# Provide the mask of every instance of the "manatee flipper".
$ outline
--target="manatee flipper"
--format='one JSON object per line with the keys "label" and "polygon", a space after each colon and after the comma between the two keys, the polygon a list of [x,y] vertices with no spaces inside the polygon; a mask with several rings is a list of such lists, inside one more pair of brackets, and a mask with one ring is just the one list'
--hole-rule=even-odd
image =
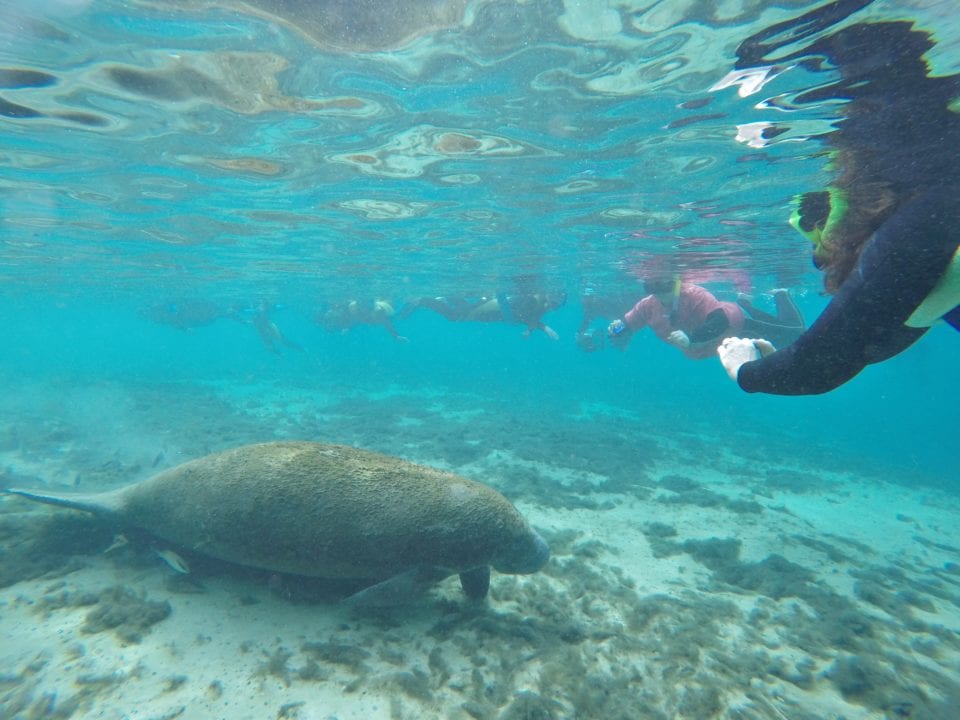
{"label": "manatee flipper", "polygon": [[459,576],[462,589],[468,598],[472,600],[477,600],[482,599],[487,595],[490,581],[490,566],[482,566],[468,571],[462,572]]}
{"label": "manatee flipper", "polygon": [[21,496],[37,502],[89,512],[101,516],[109,516],[121,510],[121,500],[119,491],[111,491],[100,493],[61,493],[39,490],[8,488],[5,493]]}
{"label": "manatee flipper", "polygon": [[414,600],[432,585],[449,576],[449,572],[437,567],[419,566],[398,574],[386,580],[363,589],[345,598],[342,602],[353,607],[382,607],[406,604]]}

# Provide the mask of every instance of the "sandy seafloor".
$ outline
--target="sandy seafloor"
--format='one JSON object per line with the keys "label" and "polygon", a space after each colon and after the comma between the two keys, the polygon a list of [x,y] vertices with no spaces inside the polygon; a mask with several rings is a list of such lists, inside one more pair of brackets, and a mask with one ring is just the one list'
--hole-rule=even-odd
{"label": "sandy seafloor", "polygon": [[952,718],[960,704],[960,536],[956,495],[865,467],[826,446],[798,454],[785,437],[662,417],[655,421],[603,405],[587,405],[564,417],[550,412],[536,418],[476,397],[400,387],[368,393],[268,385],[27,384],[3,396],[0,451],[3,484],[95,489],[122,485],[190,458],[247,442],[287,437],[348,443],[447,468],[495,486],[511,499],[549,541],[554,555],[545,570],[532,576],[494,575],[488,601],[471,605],[451,577],[414,606],[361,613],[337,603],[344,589],[188,557],[190,575],[176,575],[141,537],[108,551],[116,533],[84,515],[8,497],[0,499],[0,718],[229,718],[233,719],[484,718],[812,718]]}

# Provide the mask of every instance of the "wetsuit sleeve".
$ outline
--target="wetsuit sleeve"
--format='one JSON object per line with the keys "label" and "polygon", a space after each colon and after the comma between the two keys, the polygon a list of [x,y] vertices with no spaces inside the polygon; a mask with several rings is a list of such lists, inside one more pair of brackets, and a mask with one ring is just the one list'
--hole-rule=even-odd
{"label": "wetsuit sleeve", "polygon": [[637,330],[642,328],[649,323],[649,307],[650,303],[646,297],[636,303],[624,316],[624,323],[632,330]]}
{"label": "wetsuit sleeve", "polygon": [[704,320],[702,325],[688,335],[691,342],[698,343],[707,342],[721,337],[727,330],[730,326],[730,322],[725,311],[721,308],[717,308],[709,313]]}
{"label": "wetsuit sleeve", "polygon": [[760,360],[746,363],[740,368],[737,380],[743,391],[787,395],[807,395],[828,392],[855,376],[868,364],[886,359],[902,351],[918,339],[927,329],[906,327],[904,323],[937,283],[957,248],[960,231],[960,204],[956,200],[960,188],[948,185],[927,191],[911,200],[884,223],[865,247],[855,268],[815,323],[791,345]]}

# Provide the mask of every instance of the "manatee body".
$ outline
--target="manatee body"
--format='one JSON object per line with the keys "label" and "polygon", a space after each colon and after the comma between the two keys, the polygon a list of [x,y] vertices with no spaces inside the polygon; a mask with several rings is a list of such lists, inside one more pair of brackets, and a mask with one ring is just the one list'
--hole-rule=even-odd
{"label": "manatee body", "polygon": [[307,442],[276,442],[244,446],[192,460],[128,487],[97,494],[67,494],[12,489],[7,491],[42,502],[94,512],[125,526],[141,528],[172,543],[201,554],[247,566],[313,577],[367,580],[378,584],[356,596],[373,604],[405,600],[424,584],[458,573],[467,596],[482,597],[487,593],[490,566],[504,573],[535,573],[550,557],[546,544],[506,498],[490,487],[450,473],[389,456],[346,446]]}

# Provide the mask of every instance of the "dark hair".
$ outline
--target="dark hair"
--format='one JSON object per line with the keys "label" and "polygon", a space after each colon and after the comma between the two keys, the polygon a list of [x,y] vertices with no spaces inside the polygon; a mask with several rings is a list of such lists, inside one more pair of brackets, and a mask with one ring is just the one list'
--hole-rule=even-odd
{"label": "dark hair", "polygon": [[[848,16],[870,4],[871,0],[835,0],[797,17],[775,24],[748,38],[738,47],[737,69],[775,64],[797,64],[812,72],[837,72],[840,76],[797,95],[792,99],[798,106],[811,105],[815,107],[840,100],[840,118],[834,130],[822,136],[835,153],[831,165],[841,173],[831,185],[842,192],[847,210],[825,233],[816,251],[815,264],[823,271],[825,291],[833,294],[850,275],[870,237],[905,201],[933,183],[955,174],[955,154],[949,151],[960,143],[960,116],[949,108],[960,92],[960,75],[931,76],[925,55],[934,45],[934,38],[908,21],[862,22],[835,29]],[[811,219],[819,216],[810,206]],[[810,200],[826,198],[811,195]]]}
{"label": "dark hair", "polygon": [[822,255],[818,257],[817,265],[824,275],[823,280],[825,290],[831,294],[837,291],[853,270],[864,246],[876,230],[903,201],[902,193],[897,194],[890,183],[870,179],[859,172],[856,151],[840,151],[836,165],[843,168],[843,174],[833,183],[846,194],[847,210],[843,217],[824,239]]}
{"label": "dark hair", "polygon": [[812,47],[829,58],[839,71],[842,78],[825,92],[846,100],[837,130],[826,138],[835,149],[834,165],[841,173],[832,184],[844,193],[848,210],[824,240],[824,250],[817,264],[824,274],[824,288],[833,294],[849,276],[869,238],[910,195],[950,170],[951,154],[945,151],[957,137],[957,116],[946,108],[959,86],[955,78],[930,78],[923,54],[935,45],[927,32],[915,30],[910,22],[901,22],[857,23],[818,40]]}
{"label": "dark hair", "polygon": [[673,292],[676,282],[674,277],[667,275],[658,275],[644,279],[644,290],[646,294],[651,295],[665,294]]}

